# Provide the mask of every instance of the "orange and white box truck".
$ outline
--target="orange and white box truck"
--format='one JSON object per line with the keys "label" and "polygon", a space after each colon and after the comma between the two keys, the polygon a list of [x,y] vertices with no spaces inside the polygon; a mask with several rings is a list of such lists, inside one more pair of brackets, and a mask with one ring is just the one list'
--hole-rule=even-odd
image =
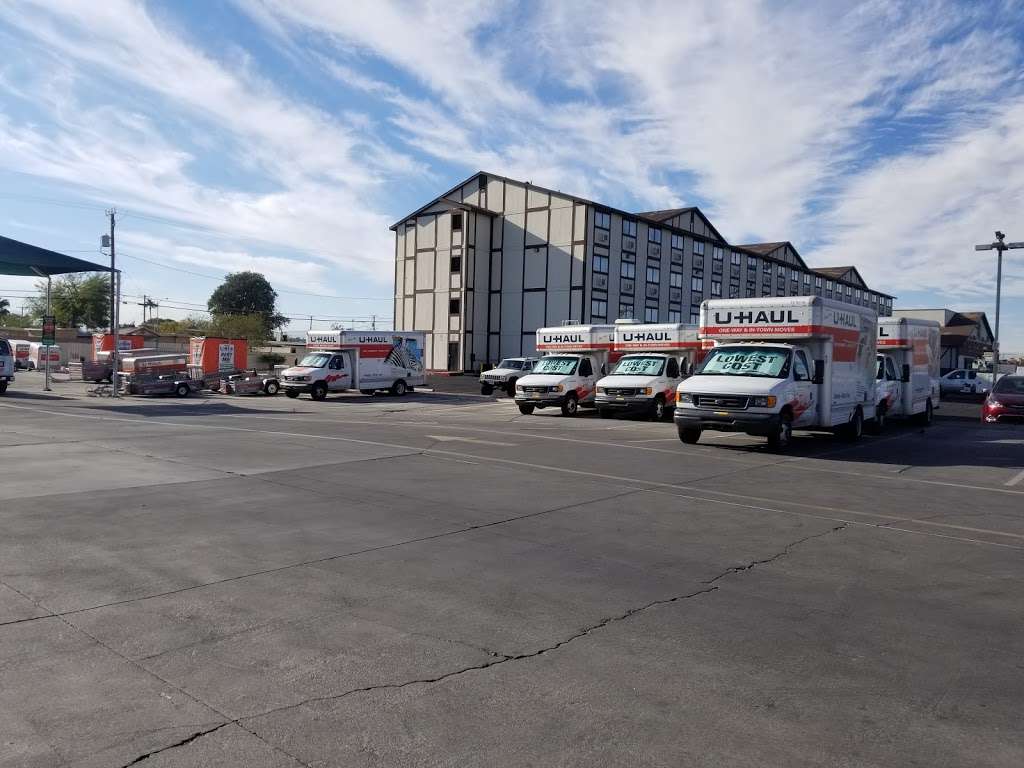
{"label": "orange and white box truck", "polygon": [[681,441],[696,444],[703,430],[735,431],[768,437],[770,447],[781,448],[789,444],[793,428],[833,430],[853,439],[860,438],[866,421],[874,419],[876,410],[876,313],[870,309],[815,296],[797,296],[705,301],[701,306],[700,336],[715,343],[693,375],[679,384],[674,417]]}
{"label": "orange and white box truck", "polygon": [[567,325],[558,327],[540,328],[536,333],[536,349],[544,355],[534,366],[532,373],[519,379],[515,388],[515,400],[521,413],[527,416],[539,408],[558,407],[564,416],[575,416],[580,406],[594,406],[597,380],[607,373],[607,367],[613,344],[614,325]]}
{"label": "orange and white box truck", "polygon": [[880,429],[887,417],[902,418],[913,418],[922,425],[931,425],[934,409],[940,406],[940,348],[941,330],[938,322],[913,318],[881,317],[878,321],[877,352],[877,371],[878,401],[876,421]]}

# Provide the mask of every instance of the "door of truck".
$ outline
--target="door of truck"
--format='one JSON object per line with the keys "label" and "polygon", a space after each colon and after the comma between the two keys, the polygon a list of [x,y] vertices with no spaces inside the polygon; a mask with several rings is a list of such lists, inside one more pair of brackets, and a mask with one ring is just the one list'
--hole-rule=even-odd
{"label": "door of truck", "polygon": [[327,365],[327,375],[325,379],[329,391],[342,391],[352,386],[351,360],[350,353],[346,351],[334,353]]}
{"label": "door of truck", "polygon": [[904,385],[894,363],[893,358],[887,355],[883,357],[885,362],[884,378],[886,383],[887,391],[890,395],[887,405],[890,415],[903,416],[908,415],[904,412],[903,389]]}
{"label": "door of truck", "polygon": [[576,387],[576,391],[579,402],[592,402],[596,394],[596,382],[599,376],[603,374],[596,370],[593,360],[589,357],[582,357],[580,361],[579,368],[577,374],[579,382]]}
{"label": "door of truck", "polygon": [[809,363],[809,359],[804,349],[798,349],[794,351],[793,364],[793,383],[795,394],[795,400],[792,404],[794,417],[793,426],[797,427],[813,425],[817,422],[817,412],[816,393],[818,385],[813,382],[812,369]]}

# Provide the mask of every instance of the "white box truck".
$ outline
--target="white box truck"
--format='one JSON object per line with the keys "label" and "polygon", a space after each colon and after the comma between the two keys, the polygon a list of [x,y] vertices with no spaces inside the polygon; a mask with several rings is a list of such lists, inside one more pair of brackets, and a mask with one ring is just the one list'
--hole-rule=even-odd
{"label": "white box truck", "polygon": [[612,367],[608,375],[597,381],[595,402],[601,417],[608,418],[620,413],[642,413],[654,420],[664,420],[671,417],[675,404],[676,389],[681,381],[688,376],[701,355],[701,341],[698,336],[698,326],[683,324],[644,324],[633,321],[616,321],[613,338]]}
{"label": "white box truck", "polygon": [[15,378],[15,354],[11,344],[6,339],[0,338],[0,394],[4,394],[10,384],[14,382]]}
{"label": "white box truck", "polygon": [[614,325],[568,325],[560,327],[540,328],[536,333],[536,348],[543,356],[534,366],[532,373],[519,379],[515,389],[515,400],[521,413],[529,416],[538,408],[559,407],[563,415],[575,416],[580,406],[594,406],[597,380],[605,375],[613,341]]}
{"label": "white box truck", "polygon": [[292,399],[306,392],[315,400],[324,400],[328,393],[356,389],[368,395],[380,390],[388,390],[391,394],[402,396],[416,386],[422,386],[427,382],[423,361],[425,333],[418,331],[356,331],[344,330],[329,332],[307,332],[307,353],[296,366],[286,369],[280,375],[279,382],[286,395]]}
{"label": "white box truck", "polygon": [[679,384],[674,418],[681,441],[696,444],[703,430],[737,431],[767,437],[771,448],[788,446],[794,428],[835,430],[854,440],[861,436],[865,421],[875,418],[877,316],[872,310],[814,296],[704,301],[701,307],[701,337],[716,342],[692,376]]}
{"label": "white box truck", "polygon": [[59,346],[54,344],[47,347],[41,343],[32,341],[29,346],[28,366],[29,370],[43,370],[46,364],[48,354],[52,370],[55,365],[61,363],[61,350]]}
{"label": "white box truck", "polygon": [[913,418],[922,425],[931,425],[934,410],[940,403],[940,346],[941,330],[939,322],[912,318],[884,317],[878,319],[877,346],[877,408],[875,423],[877,429],[881,430],[887,418]]}

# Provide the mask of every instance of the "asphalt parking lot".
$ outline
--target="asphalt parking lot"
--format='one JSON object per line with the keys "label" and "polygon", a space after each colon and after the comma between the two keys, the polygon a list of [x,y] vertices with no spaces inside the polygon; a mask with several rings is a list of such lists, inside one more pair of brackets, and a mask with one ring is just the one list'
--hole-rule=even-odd
{"label": "asphalt parking lot", "polygon": [[542,413],[524,418],[507,399],[420,393],[406,398],[346,396],[320,403],[282,398],[98,399],[67,383],[50,394],[16,389],[0,400],[0,760],[2,766],[763,766],[1024,766],[1024,600],[1024,427],[980,425],[977,404],[946,404],[929,430],[901,425],[852,445],[821,435],[799,435],[787,455],[771,454],[758,439],[720,434],[683,447],[672,425]]}

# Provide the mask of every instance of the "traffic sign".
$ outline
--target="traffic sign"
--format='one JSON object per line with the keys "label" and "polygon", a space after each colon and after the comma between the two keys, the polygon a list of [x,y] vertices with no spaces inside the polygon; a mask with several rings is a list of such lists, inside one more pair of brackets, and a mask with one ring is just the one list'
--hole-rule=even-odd
{"label": "traffic sign", "polygon": [[55,317],[51,315],[43,316],[41,344],[45,346],[51,346],[55,345]]}

